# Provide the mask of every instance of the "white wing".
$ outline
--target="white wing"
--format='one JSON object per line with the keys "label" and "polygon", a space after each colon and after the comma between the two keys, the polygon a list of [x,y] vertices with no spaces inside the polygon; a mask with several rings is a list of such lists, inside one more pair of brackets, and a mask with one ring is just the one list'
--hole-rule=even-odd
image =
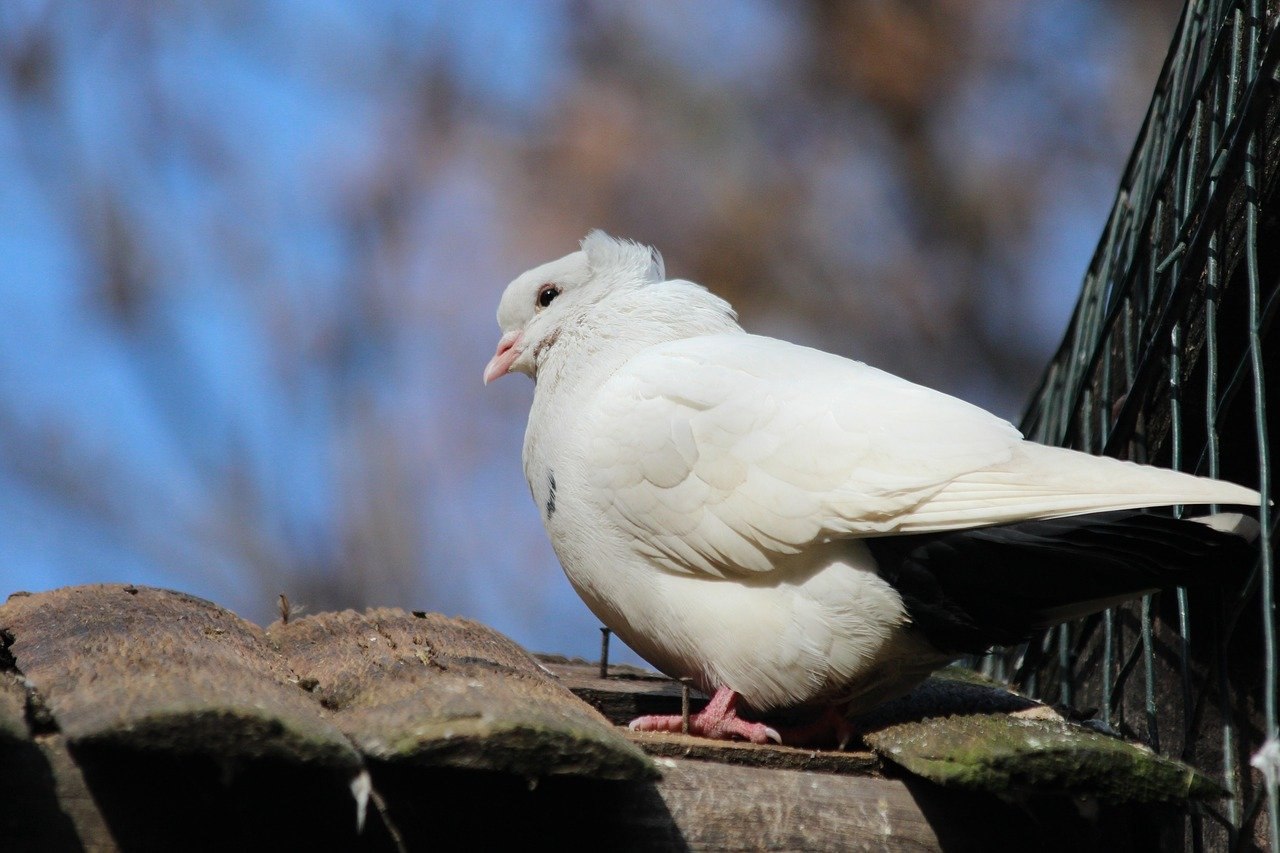
{"label": "white wing", "polygon": [[635,539],[637,550],[672,570],[720,575],[769,571],[782,556],[799,552],[807,545],[837,538],[945,530],[1056,515],[1174,503],[1257,503],[1256,493],[1230,484],[1024,442],[1015,428],[978,407],[838,356],[772,339],[739,333],[685,339],[653,347],[633,358],[603,385],[588,409],[586,461],[595,496],[611,520]]}

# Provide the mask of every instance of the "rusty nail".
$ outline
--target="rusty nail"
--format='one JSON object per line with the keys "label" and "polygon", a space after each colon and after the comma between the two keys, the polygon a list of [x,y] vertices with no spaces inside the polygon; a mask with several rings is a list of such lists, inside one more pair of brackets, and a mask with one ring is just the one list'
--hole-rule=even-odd
{"label": "rusty nail", "polygon": [[681,734],[689,734],[690,708],[690,691],[691,677],[683,677],[679,679],[681,684]]}
{"label": "rusty nail", "polygon": [[601,627],[600,630],[602,635],[601,644],[601,651],[599,669],[599,677],[602,679],[608,679],[608,665],[609,641],[611,630],[607,627]]}

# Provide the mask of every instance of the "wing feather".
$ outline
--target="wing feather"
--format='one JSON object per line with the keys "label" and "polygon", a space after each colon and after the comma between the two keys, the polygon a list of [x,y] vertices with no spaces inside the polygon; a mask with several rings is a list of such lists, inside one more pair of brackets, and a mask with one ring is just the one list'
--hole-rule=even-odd
{"label": "wing feather", "polygon": [[586,461],[594,493],[609,520],[631,535],[640,551],[673,571],[723,576],[770,571],[782,556],[797,553],[808,544],[836,538],[939,531],[1087,512],[1174,503],[1256,503],[1256,492],[1230,484],[1024,442],[1014,426],[971,404],[834,355],[772,339],[734,333],[686,339],[652,347],[632,358],[601,387],[586,412],[589,441]]}

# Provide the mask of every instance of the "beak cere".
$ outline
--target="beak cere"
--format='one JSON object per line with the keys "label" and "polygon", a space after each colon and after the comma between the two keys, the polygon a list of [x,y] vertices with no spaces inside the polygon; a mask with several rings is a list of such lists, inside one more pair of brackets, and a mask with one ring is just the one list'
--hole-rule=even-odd
{"label": "beak cere", "polygon": [[518,346],[522,339],[522,331],[516,330],[504,334],[499,341],[495,354],[484,370],[483,379],[485,385],[509,372],[512,365],[521,352]]}

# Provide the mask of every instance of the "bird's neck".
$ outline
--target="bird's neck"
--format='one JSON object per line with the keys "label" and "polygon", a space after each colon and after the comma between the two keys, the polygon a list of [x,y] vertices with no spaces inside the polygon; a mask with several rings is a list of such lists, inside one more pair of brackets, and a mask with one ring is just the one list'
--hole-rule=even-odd
{"label": "bird's neck", "polygon": [[651,346],[672,341],[712,334],[742,332],[732,308],[724,301],[697,285],[682,280],[672,280],[613,293],[563,325],[558,339],[538,368],[537,383],[539,395],[560,394],[564,385],[572,386],[572,393],[590,393],[632,357]]}
{"label": "bird's neck", "polygon": [[[611,294],[607,303],[598,303],[562,325],[557,339],[539,364],[525,445],[526,474],[536,494],[555,466],[573,463],[575,454],[581,451],[574,434],[578,424],[564,413],[583,411],[599,389],[620,367],[643,350],[662,343],[713,334],[743,333],[729,304],[696,285],[681,281],[668,281],[627,292]],[[530,469],[535,460],[549,468],[545,471]]]}

